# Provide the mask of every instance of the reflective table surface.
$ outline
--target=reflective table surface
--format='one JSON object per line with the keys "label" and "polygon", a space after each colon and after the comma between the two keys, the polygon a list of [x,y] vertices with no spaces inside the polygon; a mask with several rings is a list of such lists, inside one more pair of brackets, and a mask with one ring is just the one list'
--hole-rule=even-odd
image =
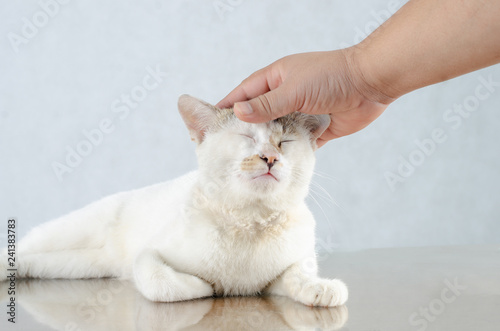
{"label": "reflective table surface", "polygon": [[346,306],[333,308],[310,308],[283,297],[240,297],[207,299],[177,303],[152,303],[143,298],[129,282],[108,279],[94,280],[20,280],[16,281],[15,324],[8,321],[9,304],[8,283],[2,281],[0,291],[1,311],[0,330],[62,330],[67,331],[94,330],[327,330],[361,331],[428,330],[500,330],[500,246],[476,246],[379,249],[353,252],[319,253],[321,276],[343,279],[349,287],[350,297]]}

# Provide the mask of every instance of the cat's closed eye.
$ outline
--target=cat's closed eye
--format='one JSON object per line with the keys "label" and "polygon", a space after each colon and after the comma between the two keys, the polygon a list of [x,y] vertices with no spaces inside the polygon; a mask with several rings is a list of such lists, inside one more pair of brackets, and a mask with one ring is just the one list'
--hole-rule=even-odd
{"label": "cat's closed eye", "polygon": [[283,143],[289,143],[294,141],[296,140],[282,140],[284,141],[280,141],[278,145],[279,148],[281,148]]}
{"label": "cat's closed eye", "polygon": [[244,134],[238,134],[238,135],[251,139],[254,143],[256,142],[254,137],[250,136],[252,135]]}

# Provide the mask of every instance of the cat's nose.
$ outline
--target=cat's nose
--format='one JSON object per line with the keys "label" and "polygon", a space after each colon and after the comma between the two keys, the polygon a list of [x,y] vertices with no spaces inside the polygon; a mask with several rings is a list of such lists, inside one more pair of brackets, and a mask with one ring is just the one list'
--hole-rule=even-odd
{"label": "cat's nose", "polygon": [[260,155],[260,158],[265,162],[266,162],[269,169],[270,170],[278,160],[278,157],[274,155]]}

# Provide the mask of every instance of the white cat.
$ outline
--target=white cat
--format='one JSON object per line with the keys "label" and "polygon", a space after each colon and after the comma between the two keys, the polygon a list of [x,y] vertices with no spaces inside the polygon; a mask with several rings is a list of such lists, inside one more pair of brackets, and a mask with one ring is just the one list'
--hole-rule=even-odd
{"label": "white cat", "polygon": [[[315,254],[314,219],[304,201],[312,175],[315,159],[316,140],[330,123],[329,115],[315,116],[295,113],[264,124],[248,124],[237,119],[231,109],[219,109],[195,98],[185,95],[179,98],[179,110],[197,147],[199,170],[170,181],[141,189],[112,195],[74,212],[34,228],[18,245],[18,276],[33,278],[84,278],[115,277],[133,280],[140,292],[151,301],[173,302],[212,296],[254,295],[262,293],[286,296],[307,305],[320,306],[344,305],[349,294],[343,281],[318,278]],[[173,161],[182,155],[171,155]]]}

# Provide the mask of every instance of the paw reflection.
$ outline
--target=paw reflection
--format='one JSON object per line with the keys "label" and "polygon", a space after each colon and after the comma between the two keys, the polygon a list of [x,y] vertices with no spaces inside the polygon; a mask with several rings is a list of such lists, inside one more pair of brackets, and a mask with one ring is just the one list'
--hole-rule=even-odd
{"label": "paw reflection", "polygon": [[143,298],[129,282],[106,279],[97,280],[39,280],[19,281],[18,286],[18,296],[20,304],[33,315],[38,322],[51,327],[55,330],[110,330],[114,329],[127,330],[202,330],[224,331],[229,330],[313,330],[318,328],[322,330],[338,330],[347,322],[347,308],[343,306],[332,308],[311,308],[284,297],[265,296],[261,297],[239,297],[206,299],[174,303],[154,303]]}

